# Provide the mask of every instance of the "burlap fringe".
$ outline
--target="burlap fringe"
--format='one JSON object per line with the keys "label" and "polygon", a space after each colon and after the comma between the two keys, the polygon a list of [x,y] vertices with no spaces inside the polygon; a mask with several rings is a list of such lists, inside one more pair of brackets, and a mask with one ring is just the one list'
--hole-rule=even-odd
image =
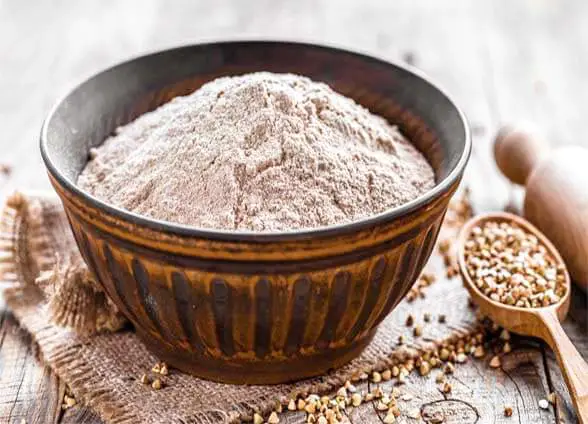
{"label": "burlap fringe", "polygon": [[[100,306],[93,308],[94,323],[80,318],[86,314],[79,314],[79,307],[96,298],[96,291],[90,288],[94,283],[87,279],[87,273],[77,268],[65,284],[56,284],[56,273],[60,268],[58,259],[51,253],[50,240],[43,225],[42,206],[39,200],[30,201],[24,193],[16,192],[7,199],[0,220],[0,279],[9,285],[3,292],[8,305],[12,307],[18,319],[21,308],[43,308],[49,296],[49,305],[53,304],[51,316],[56,322],[72,324],[74,328],[79,327],[87,333],[89,329],[116,328],[116,321],[109,322],[99,319]],[[102,382],[92,380],[93,365],[80,360],[75,347],[61,348],[59,332],[48,329],[42,333],[43,342],[56,347],[49,363],[54,372],[66,381],[73,389],[77,398],[85,404],[95,408],[99,414],[113,424],[129,424],[138,422],[138,417],[123,403],[118,401],[112,391],[102,386]],[[68,287],[76,292],[71,302],[54,300],[59,293],[63,293]],[[37,283],[39,279],[46,287],[52,286],[45,280],[53,280],[53,296],[48,289],[48,297]],[[39,341],[32,334],[34,344]],[[59,305],[68,305],[62,309]],[[102,303],[108,304],[109,300]]]}
{"label": "burlap fringe", "polygon": [[85,264],[78,258],[72,257],[60,258],[53,253],[51,242],[44,224],[42,200],[30,200],[24,193],[16,192],[8,198],[0,220],[0,274],[10,285],[6,290],[6,296],[14,299],[29,296],[42,297],[47,302],[51,321],[57,325],[70,328],[83,335],[91,335],[103,331],[117,331],[126,324],[126,320],[92,277]]}
{"label": "burlap fringe", "polygon": [[[34,214],[35,208],[31,208],[30,204],[22,193],[16,192],[7,199],[0,220],[0,275],[3,281],[10,285],[4,292],[6,297],[15,298],[34,296],[35,300],[42,299],[43,295],[40,289],[34,285],[35,278],[41,271],[37,262],[32,260],[32,253],[38,254],[40,258],[49,258],[51,254],[47,247],[45,231],[39,219],[39,214]],[[27,237],[32,230],[38,235],[33,238]],[[38,264],[46,264],[45,259]]]}
{"label": "burlap fringe", "polygon": [[126,320],[92,277],[85,264],[69,259],[58,258],[53,270],[44,272],[36,279],[36,285],[42,289],[46,296],[52,322],[58,325],[71,328],[80,334],[92,335],[102,331],[114,332],[125,326]]}

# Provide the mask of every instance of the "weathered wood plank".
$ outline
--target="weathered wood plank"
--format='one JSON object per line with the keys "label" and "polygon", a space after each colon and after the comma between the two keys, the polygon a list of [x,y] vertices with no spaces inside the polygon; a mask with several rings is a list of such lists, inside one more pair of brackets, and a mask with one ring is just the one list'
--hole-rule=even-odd
{"label": "weathered wood plank", "polygon": [[50,369],[42,366],[36,361],[35,356],[31,348],[31,342],[26,332],[20,328],[11,314],[5,311],[0,313],[0,423],[6,423],[49,424],[58,422],[62,397],[64,392],[64,386]]}
{"label": "weathered wood plank", "polygon": [[100,424],[103,422],[93,410],[88,407],[75,405],[74,407],[65,410],[60,421],[59,420],[60,424]]}
{"label": "weathered wood plank", "polygon": [[[355,407],[348,410],[345,415],[349,420],[352,424],[369,423],[371,422],[380,422],[375,409],[373,403],[362,403],[359,407]],[[375,385],[371,384],[368,382],[361,382],[356,385],[357,391],[363,395],[370,392]]]}
{"label": "weathered wood plank", "polygon": [[[527,346],[523,344],[514,352],[503,357],[503,371],[489,368],[487,363],[489,358],[481,360],[471,360],[456,367],[456,373],[445,378],[452,387],[451,393],[445,395],[440,389],[441,385],[435,383],[435,377],[439,370],[433,370],[429,376],[423,377],[412,373],[405,385],[395,386],[403,393],[398,401],[398,406],[406,422],[418,422],[418,420],[406,417],[418,413],[426,420],[432,417],[442,417],[444,423],[469,424],[484,422],[507,423],[511,422],[534,423],[553,423],[553,415],[548,411],[539,410],[537,400],[546,396],[542,387],[542,369],[537,367],[538,346]],[[352,422],[365,423],[378,422],[374,417],[374,404],[366,404],[350,411],[349,416]],[[386,393],[391,392],[394,382],[387,382],[377,385],[371,384],[372,387],[378,386]],[[504,409],[508,404],[515,410],[511,418],[504,417]],[[378,412],[380,420],[385,417],[385,412]]]}
{"label": "weathered wood plank", "polygon": [[287,414],[281,416],[280,419],[280,424],[283,422],[285,424],[294,424],[305,423],[306,421],[306,413],[305,413],[301,411],[297,411],[293,412],[290,412]]}

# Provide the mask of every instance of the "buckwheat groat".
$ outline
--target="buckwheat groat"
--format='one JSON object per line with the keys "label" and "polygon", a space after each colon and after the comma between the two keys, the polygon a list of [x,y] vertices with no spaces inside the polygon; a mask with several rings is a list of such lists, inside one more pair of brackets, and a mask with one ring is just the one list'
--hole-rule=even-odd
{"label": "buckwheat groat", "polygon": [[487,296],[496,301],[510,305],[527,308],[544,307],[557,303],[565,294],[566,290],[563,270],[548,253],[546,249],[534,235],[528,233],[517,225],[507,223],[487,222],[483,226],[473,228],[471,235],[465,245],[465,258],[468,271],[477,287]]}

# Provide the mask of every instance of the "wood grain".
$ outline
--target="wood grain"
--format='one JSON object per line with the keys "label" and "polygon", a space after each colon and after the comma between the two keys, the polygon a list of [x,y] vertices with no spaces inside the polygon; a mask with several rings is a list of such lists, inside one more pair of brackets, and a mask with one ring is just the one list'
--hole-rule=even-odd
{"label": "wood grain", "polygon": [[[367,0],[360,2],[349,0],[252,1],[228,0],[207,1],[117,0],[74,2],[63,0],[31,3],[15,0],[0,0],[0,56],[3,60],[0,75],[0,162],[14,165],[11,177],[0,176],[0,196],[18,187],[49,189],[38,153],[37,138],[40,123],[53,102],[74,82],[114,62],[147,50],[198,41],[225,38],[287,38],[335,44],[396,60],[409,59],[446,87],[467,115],[474,129],[474,149],[467,176],[477,211],[499,210],[521,191],[510,186],[493,164],[491,140],[499,124],[505,121],[531,120],[537,123],[552,145],[584,144],[585,112],[581,106],[588,100],[588,84],[584,84],[588,63],[588,27],[582,18],[588,13],[588,1],[578,0],[563,2],[528,0],[514,2],[486,0],[476,2],[425,0]],[[456,388],[451,400],[444,400],[427,379],[415,377],[409,386],[433,407],[443,406],[448,423],[489,422],[551,423],[560,418],[566,423],[577,422],[570,399],[550,349],[535,341],[523,339],[507,361],[506,372],[491,371],[482,363],[470,362],[460,367],[457,377],[468,384]],[[13,336],[21,333],[14,321],[3,312],[0,351],[0,423],[29,422],[29,413],[44,414],[48,423],[55,422],[63,390],[54,375],[36,363],[27,343]],[[585,359],[588,353],[588,334],[585,292],[575,290],[569,319],[563,327]],[[62,422],[99,423],[92,413],[78,406],[63,413]],[[370,404],[350,413],[352,423],[382,423]],[[554,390],[560,398],[556,412],[538,410],[537,400]],[[517,414],[508,420],[502,417],[503,404],[510,403]],[[288,423],[302,423],[300,413],[281,419]]]}
{"label": "wood grain", "polygon": [[100,424],[103,422],[96,413],[88,407],[77,405],[73,407],[65,410],[59,423],[62,424]]}
{"label": "wood grain", "polygon": [[64,391],[64,385],[50,369],[39,365],[31,348],[31,341],[26,332],[19,328],[13,316],[8,311],[2,311],[0,315],[0,422],[12,423],[45,424],[57,423],[59,418],[61,401]]}
{"label": "wood grain", "polygon": [[[546,377],[536,368],[537,358],[537,344],[527,344],[524,340],[516,340],[516,351],[504,358],[503,371],[492,370],[487,364],[487,360],[470,361],[457,367],[454,375],[448,376],[447,380],[452,386],[451,394],[443,394],[433,378],[439,370],[434,370],[430,376],[423,377],[411,374],[406,385],[397,386],[403,395],[407,394],[413,397],[407,400],[398,399],[398,406],[404,416],[414,411],[418,411],[424,419],[435,416],[443,417],[445,423],[473,424],[477,422],[507,423],[511,422],[534,423],[553,423],[553,415],[536,407],[538,399],[546,396],[542,387],[542,380]],[[372,423],[374,414],[383,420],[385,413],[376,411],[372,402],[351,410],[348,415],[352,423]],[[514,412],[511,418],[504,417],[504,409],[507,405],[511,406]],[[384,392],[390,392],[393,386],[391,382],[379,384]],[[364,392],[378,386],[372,383],[357,386]],[[406,419],[410,424],[419,420]]]}

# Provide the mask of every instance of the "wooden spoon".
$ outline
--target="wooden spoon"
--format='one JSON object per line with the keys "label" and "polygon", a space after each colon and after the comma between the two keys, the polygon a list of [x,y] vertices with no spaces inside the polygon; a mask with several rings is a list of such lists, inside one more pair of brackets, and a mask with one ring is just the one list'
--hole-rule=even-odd
{"label": "wooden spoon", "polygon": [[474,301],[485,315],[504,328],[515,333],[522,335],[537,337],[547,342],[555,353],[574,403],[581,424],[588,424],[588,366],[565,333],[560,323],[566,316],[569,310],[571,286],[569,275],[566,268],[565,275],[566,293],[558,303],[547,307],[535,308],[524,308],[511,306],[492,300],[481,292],[474,283],[470,276],[466,267],[464,247],[474,227],[481,226],[487,221],[499,222],[506,222],[517,225],[521,228],[537,237],[557,263],[564,264],[561,256],[549,240],[535,227],[523,218],[507,213],[492,213],[478,216],[468,221],[462,229],[457,244],[458,265],[465,285]]}

